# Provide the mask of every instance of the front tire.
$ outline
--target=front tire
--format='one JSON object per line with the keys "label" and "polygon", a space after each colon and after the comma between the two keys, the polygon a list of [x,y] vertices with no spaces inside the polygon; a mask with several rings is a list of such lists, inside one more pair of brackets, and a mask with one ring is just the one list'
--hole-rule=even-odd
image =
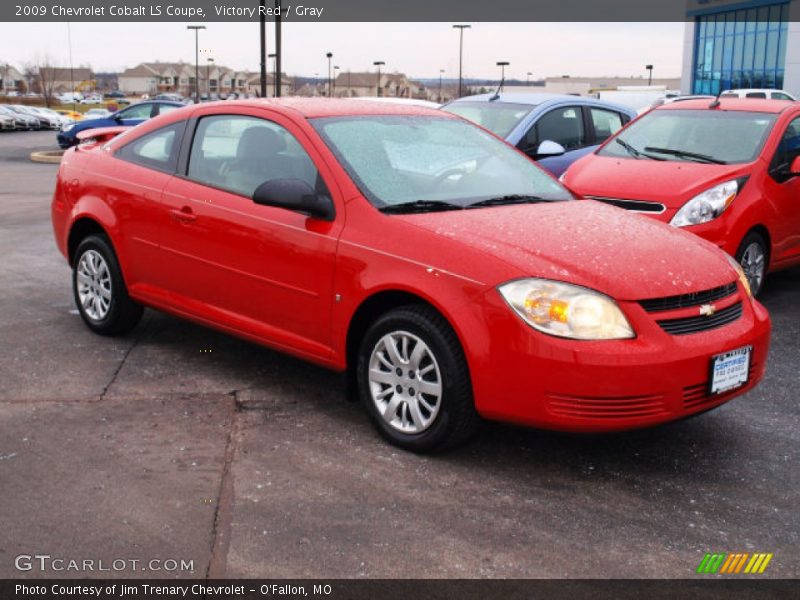
{"label": "front tire", "polygon": [[738,249],[735,257],[737,261],[742,267],[749,282],[753,296],[757,296],[762,290],[768,269],[769,259],[769,250],[766,242],[763,236],[757,232],[751,231],[743,240]]}
{"label": "front tire", "polygon": [[367,331],[361,343],[356,369],[359,394],[371,418],[382,435],[393,444],[414,452],[442,451],[465,441],[477,430],[479,418],[475,410],[469,372],[462,348],[453,330],[441,315],[427,306],[411,305],[391,310],[376,320]]}
{"label": "front tire", "polygon": [[99,235],[90,235],[79,244],[73,259],[73,292],[76,305],[85,324],[95,333],[111,336],[127,333],[137,325],[143,313],[143,307],[129,298],[117,258],[107,238]]}

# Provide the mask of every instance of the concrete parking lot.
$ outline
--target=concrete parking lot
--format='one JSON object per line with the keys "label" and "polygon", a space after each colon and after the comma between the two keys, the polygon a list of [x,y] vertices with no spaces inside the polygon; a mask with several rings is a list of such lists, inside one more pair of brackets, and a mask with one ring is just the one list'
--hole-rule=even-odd
{"label": "concrete parking lot", "polygon": [[97,337],[84,327],[72,303],[69,268],[54,246],[48,210],[57,166],[29,163],[30,151],[54,147],[54,132],[0,134],[0,523],[0,577],[86,576],[92,573],[16,571],[13,560],[20,554],[44,554],[67,559],[192,560],[194,571],[154,572],[132,567],[103,576],[172,577],[434,577],[438,578],[691,577],[705,552],[774,552],[766,577],[800,577],[800,465],[800,368],[800,269],[773,275],[762,298],[773,317],[774,337],[766,380],[756,390],[708,414],[655,429],[614,436],[578,437],[486,424],[473,443],[441,456],[421,457],[388,447],[373,430],[360,406],[346,401],[342,377],[268,350],[150,310],[132,335],[116,339]]}

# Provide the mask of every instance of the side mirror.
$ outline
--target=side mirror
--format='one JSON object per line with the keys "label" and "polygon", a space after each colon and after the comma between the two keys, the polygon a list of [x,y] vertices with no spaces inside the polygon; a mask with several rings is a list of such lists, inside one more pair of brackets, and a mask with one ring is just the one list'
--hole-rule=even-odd
{"label": "side mirror", "polygon": [[556,142],[549,140],[545,140],[541,142],[536,150],[536,156],[540,158],[563,155],[566,151],[562,145]]}
{"label": "side mirror", "polygon": [[793,176],[800,175],[800,154],[794,158],[790,164],[789,170],[789,174]]}
{"label": "side mirror", "polygon": [[334,218],[335,212],[332,200],[328,197],[316,193],[308,183],[299,179],[273,179],[263,183],[257,187],[253,194],[253,200],[256,204],[281,208],[306,214],[314,218],[330,221]]}

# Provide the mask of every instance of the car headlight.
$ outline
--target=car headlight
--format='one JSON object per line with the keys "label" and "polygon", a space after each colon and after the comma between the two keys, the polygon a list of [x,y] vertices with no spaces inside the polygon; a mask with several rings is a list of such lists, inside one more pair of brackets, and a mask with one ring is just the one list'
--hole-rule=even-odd
{"label": "car headlight", "polygon": [[71,123],[67,123],[62,126],[62,132],[68,132],[75,127],[75,123],[73,122]]}
{"label": "car headlight", "polygon": [[594,290],[570,284],[544,279],[531,278],[508,282],[497,288],[505,300],[524,321],[537,330],[550,335],[581,340],[596,340],[627,339],[635,337],[633,329],[614,300]]}
{"label": "car headlight", "polygon": [[745,289],[749,297],[752,297],[752,292],[751,288],[750,283],[742,267],[739,262],[732,257],[726,254],[726,256],[731,264],[737,272],[739,280]]}
{"label": "car headlight", "polygon": [[708,222],[720,216],[734,200],[746,180],[740,179],[725,182],[717,185],[699,194],[684,204],[671,220],[670,224],[677,227],[695,225]]}

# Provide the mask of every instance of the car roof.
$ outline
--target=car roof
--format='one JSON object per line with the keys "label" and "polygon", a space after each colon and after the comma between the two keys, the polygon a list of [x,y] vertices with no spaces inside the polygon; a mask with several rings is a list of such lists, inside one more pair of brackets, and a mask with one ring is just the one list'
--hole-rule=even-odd
{"label": "car roof", "polygon": [[719,98],[719,108],[709,108],[710,104],[709,99],[695,99],[679,102],[675,102],[657,107],[655,111],[672,110],[696,110],[700,109],[772,113],[779,113],[789,108],[799,106],[796,102],[785,100],[746,98]]}
{"label": "car roof", "polygon": [[[572,95],[568,94],[540,93],[515,93],[501,92],[496,99],[491,103],[504,103],[523,104],[535,106],[548,102],[562,101],[567,102],[592,104],[597,103],[609,105],[613,103],[593,98]],[[481,94],[459,98],[450,103],[450,104],[465,102],[488,102],[496,95],[493,91],[492,93]]]}
{"label": "car roof", "polygon": [[415,105],[384,102],[367,101],[350,98],[346,99],[289,97],[284,98],[244,99],[232,101],[228,100],[202,104],[201,107],[212,107],[229,108],[235,105],[259,108],[264,107],[292,112],[306,118],[332,117],[338,116],[379,115],[403,115],[436,116],[446,118],[455,118],[454,116],[435,109]]}

